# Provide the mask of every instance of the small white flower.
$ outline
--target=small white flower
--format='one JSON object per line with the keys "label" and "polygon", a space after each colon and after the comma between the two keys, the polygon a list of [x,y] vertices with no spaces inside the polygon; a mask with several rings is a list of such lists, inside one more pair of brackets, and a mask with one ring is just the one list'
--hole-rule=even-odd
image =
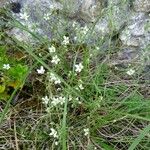
{"label": "small white flower", "polygon": [[39,53],[39,56],[42,57],[42,55],[43,54]]}
{"label": "small white flower", "polygon": [[48,49],[50,53],[54,53],[56,50],[57,49],[53,46],[49,47]]}
{"label": "small white flower", "polygon": [[10,65],[8,64],[4,64],[3,67],[3,69],[9,70],[10,69]]}
{"label": "small white flower", "polygon": [[59,104],[59,99],[54,97],[52,99],[52,103],[51,101],[52,106],[55,106]]}
{"label": "small white flower", "polygon": [[82,84],[83,83],[79,84],[80,91],[81,90],[85,89],[84,88]]}
{"label": "small white flower", "polygon": [[80,28],[82,29],[82,33],[85,35],[86,33],[87,35],[88,29],[87,26]]}
{"label": "small white flower", "polygon": [[61,61],[60,60],[57,55],[56,55],[52,57],[52,59],[51,63],[56,64],[57,64]]}
{"label": "small white flower", "polygon": [[69,44],[69,37],[63,36],[63,40],[62,44],[65,45]]}
{"label": "small white flower", "polygon": [[79,97],[75,98],[75,100],[76,100],[78,104],[82,104],[82,103],[79,99]]}
{"label": "small white flower", "polygon": [[61,80],[57,78],[58,79],[54,81],[54,84],[60,84],[61,82]]}
{"label": "small white flower", "polygon": [[73,28],[77,26],[77,23],[74,21],[73,20],[72,26]]}
{"label": "small white flower", "polygon": [[46,110],[47,113],[51,113],[51,108],[49,107],[47,107]]}
{"label": "small white flower", "polygon": [[58,145],[58,141],[55,141],[55,145],[57,146]]}
{"label": "small white flower", "polygon": [[65,103],[65,99],[67,98],[61,96],[58,98],[61,105],[63,105]]}
{"label": "small white flower", "polygon": [[46,96],[42,98],[43,103],[47,105],[49,101],[49,100],[48,96]]}
{"label": "small white flower", "polygon": [[56,77],[54,73],[50,73],[50,74],[49,78],[50,76],[50,81],[55,81],[56,79]]}
{"label": "small white flower", "polygon": [[97,45],[96,50],[100,50],[100,49]]}
{"label": "small white flower", "polygon": [[58,134],[56,130],[53,128],[50,129],[51,131],[52,132],[48,135],[55,137],[53,138],[58,138]]}
{"label": "small white flower", "polygon": [[54,73],[50,73],[50,77],[49,75],[50,79],[50,81],[54,82],[54,84],[60,84],[61,82],[61,80],[57,77],[56,77]]}
{"label": "small white flower", "polygon": [[52,100],[51,104],[54,106],[58,105],[59,104],[63,105],[65,103],[65,99],[67,98],[60,96],[58,97],[53,97]]}
{"label": "small white flower", "polygon": [[40,69],[37,69],[38,74],[44,74],[45,72],[45,70],[43,66],[41,66]]}
{"label": "small white flower", "polygon": [[103,96],[99,96],[100,100],[103,100]]}
{"label": "small white flower", "polygon": [[79,101],[79,97],[76,97],[75,100],[78,101]]}
{"label": "small white flower", "polygon": [[75,36],[74,38],[75,42],[77,40],[77,36]]}
{"label": "small white flower", "polygon": [[84,129],[84,135],[87,136],[89,135],[89,128],[85,128],[87,129]]}
{"label": "small white flower", "polygon": [[135,73],[135,70],[131,69],[129,69],[126,73],[131,76],[132,75]]}
{"label": "small white flower", "polygon": [[71,95],[69,95],[68,100],[69,101],[71,101],[73,99]]}
{"label": "small white flower", "polygon": [[81,100],[80,102],[79,100],[78,104],[82,104]]}
{"label": "small white flower", "polygon": [[62,90],[61,88],[57,88],[57,90],[58,92]]}
{"label": "small white flower", "polygon": [[81,72],[84,67],[82,64],[83,63],[78,63],[80,64],[76,64],[75,67],[75,71],[77,72]]}
{"label": "small white flower", "polygon": [[44,17],[43,17],[46,21],[50,19],[51,13],[44,14]]}
{"label": "small white flower", "polygon": [[25,11],[24,13],[20,13],[20,18],[27,21],[29,17],[29,16]]}

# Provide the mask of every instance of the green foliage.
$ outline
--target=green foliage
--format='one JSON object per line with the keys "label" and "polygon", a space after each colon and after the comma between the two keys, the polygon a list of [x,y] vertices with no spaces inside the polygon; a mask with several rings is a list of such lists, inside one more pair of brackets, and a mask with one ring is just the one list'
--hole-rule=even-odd
{"label": "green foliage", "polygon": [[[6,100],[8,99],[10,95],[8,93],[10,87],[14,89],[18,87],[21,87],[22,85],[22,80],[27,72],[28,71],[28,67],[21,62],[16,59],[11,57],[7,52],[7,48],[9,48],[6,46],[1,46],[0,49],[0,69],[1,73],[0,80],[1,78],[0,87],[0,99],[4,99]],[[8,69],[3,68],[4,63],[5,64],[9,64],[10,66],[10,68]]]}

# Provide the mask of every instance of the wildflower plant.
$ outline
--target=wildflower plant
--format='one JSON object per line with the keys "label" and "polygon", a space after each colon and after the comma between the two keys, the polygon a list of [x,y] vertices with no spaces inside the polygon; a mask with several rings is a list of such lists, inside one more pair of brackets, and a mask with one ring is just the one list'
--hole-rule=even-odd
{"label": "wildflower plant", "polygon": [[0,88],[3,87],[3,90],[1,90],[0,95],[0,100],[9,100],[7,99],[11,96],[10,95],[8,91],[10,87],[14,90],[19,87],[21,88],[23,84],[22,81],[26,74],[28,70],[28,67],[25,65],[20,61],[20,62],[14,59],[13,57],[6,55],[7,53],[7,47],[5,46],[1,46],[0,49],[0,80],[2,80],[1,83]]}
{"label": "wildflower plant", "polygon": [[[25,107],[27,115],[22,118],[19,116],[26,123],[22,122],[17,127],[14,122],[14,127],[18,134],[15,131],[15,139],[18,143],[16,145],[23,139],[33,142],[33,148],[29,147],[30,144],[25,144],[25,148],[30,149],[65,149],[113,149],[125,143],[129,146],[131,138],[131,134],[137,134],[140,126],[142,126],[148,122],[149,107],[147,100],[144,104],[140,103],[143,99],[142,93],[137,86],[137,84],[126,85],[126,82],[118,76],[118,72],[115,72],[106,62],[111,55],[111,51],[107,52],[108,58],[103,51],[102,42],[106,39],[90,45],[84,43],[89,40],[88,36],[91,32],[91,27],[85,25],[81,25],[77,22],[72,23],[71,27],[74,33],[67,31],[69,22],[56,18],[54,10],[52,7],[51,11],[40,14],[41,21],[37,25],[35,22],[34,31],[30,25],[30,14],[24,10],[19,14],[22,25],[19,26],[22,31],[24,29],[39,42],[33,44],[29,42],[14,40],[18,46],[20,51],[24,52],[29,58],[25,59],[28,66],[22,64],[22,61],[11,59],[7,57],[5,47],[0,47],[0,69],[3,77],[6,77],[6,83],[0,86],[0,96],[6,92],[7,86],[13,83],[18,84],[18,82],[20,87],[24,86],[19,82],[25,75],[29,68],[33,68],[29,77],[27,84],[33,85],[33,92],[30,98],[34,103],[33,108],[27,108]],[[136,71],[132,69],[128,70],[124,69],[122,75],[136,76]],[[45,32],[38,29],[45,23],[49,25]],[[48,38],[48,36],[52,34],[48,31],[52,30],[53,35]],[[97,51],[100,56],[97,60]],[[18,25],[17,21],[12,25]],[[42,33],[43,36],[39,36],[39,32]],[[144,111],[140,106],[142,105],[145,109]],[[52,28],[52,24],[57,24]],[[32,80],[37,81],[33,84]],[[28,114],[31,118],[28,120]],[[28,93],[30,89],[25,92]],[[18,121],[16,117],[14,120]],[[145,122],[141,123],[143,119]],[[145,112],[148,113],[144,116]],[[20,138],[20,141],[16,138]],[[15,116],[12,111],[11,113]]]}

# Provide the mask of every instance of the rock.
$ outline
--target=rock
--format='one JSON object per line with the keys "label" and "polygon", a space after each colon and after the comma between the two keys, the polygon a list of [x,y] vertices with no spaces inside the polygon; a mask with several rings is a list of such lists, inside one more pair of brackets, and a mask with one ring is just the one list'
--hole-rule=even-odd
{"label": "rock", "polygon": [[[68,1],[64,0],[27,0],[14,0],[13,6],[15,2],[16,3],[21,5],[21,9],[16,11],[20,12],[18,13],[14,12],[14,7],[13,10],[13,16],[21,23],[30,29],[36,25],[34,32],[37,34],[43,35],[51,39],[53,38],[58,39],[65,34],[69,29],[70,36],[75,37],[77,42],[81,42],[91,43],[95,41],[97,42],[100,37],[107,35],[115,31],[119,31],[126,22],[126,16],[128,8],[128,3],[122,3],[117,0],[114,1],[110,0],[102,0],[104,1],[98,0],[72,0]],[[83,40],[78,36],[82,36],[78,32],[82,32],[84,27],[89,29],[93,27],[94,31],[89,33],[89,37],[87,34],[84,40]],[[77,22],[78,26],[75,31],[72,27],[73,22]],[[18,36],[18,30],[12,30],[11,35],[13,34]],[[20,33],[21,35],[25,35],[25,33]],[[14,31],[17,31],[16,35]],[[29,39],[25,37],[24,39]],[[25,15],[27,15],[26,17],[25,19]],[[19,31],[22,32],[22,30]]]}
{"label": "rock", "polygon": [[[17,38],[18,40],[33,43],[37,41],[30,35],[33,33],[38,37],[45,37],[50,40],[55,39],[61,42],[64,35],[69,36],[70,41],[78,44],[83,43],[92,46],[98,45],[100,50],[104,51],[108,49],[110,45],[117,46],[114,44],[115,40],[113,38],[115,33],[117,36],[117,40],[121,41],[119,44],[120,51],[115,58],[111,64],[126,63],[132,63],[133,59],[136,63],[139,60],[145,64],[148,64],[144,62],[143,57],[145,57],[144,49],[148,49],[150,42],[150,17],[149,13],[150,9],[150,5],[149,0],[136,0],[132,1],[128,0],[13,0],[13,4],[12,11],[13,16],[18,22],[17,26],[12,28],[12,30],[8,32],[8,34]],[[147,51],[147,56],[149,56],[150,51]],[[23,31],[24,28],[27,31]],[[2,1],[2,2],[4,6],[4,2]]]}
{"label": "rock", "polygon": [[147,47],[150,42],[150,28],[148,27],[150,22],[149,16],[143,13],[134,13],[131,18],[128,22],[128,24],[125,29],[121,32],[120,36],[121,42],[122,40],[123,45],[130,46],[139,47],[143,48]]}
{"label": "rock", "polygon": [[134,10],[138,12],[150,12],[150,0],[135,0],[133,3]]}

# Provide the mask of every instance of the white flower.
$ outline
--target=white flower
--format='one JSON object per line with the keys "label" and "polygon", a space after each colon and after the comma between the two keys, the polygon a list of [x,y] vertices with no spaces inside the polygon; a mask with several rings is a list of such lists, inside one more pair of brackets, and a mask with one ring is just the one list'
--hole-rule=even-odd
{"label": "white flower", "polygon": [[10,69],[10,65],[8,64],[4,64],[3,67],[3,69],[9,70]]}
{"label": "white flower", "polygon": [[51,63],[56,64],[57,64],[61,61],[60,60],[57,55],[56,55],[52,57],[52,59]]}
{"label": "white flower", "polygon": [[82,104],[83,103],[79,101],[78,104]]}
{"label": "white flower", "polygon": [[48,135],[55,137],[53,138],[58,138],[58,134],[56,130],[53,128],[50,129],[51,131],[52,132]]}
{"label": "white flower", "polygon": [[75,100],[76,100],[78,104],[82,104],[82,103],[79,99],[79,97],[76,97]]}
{"label": "white flower", "polygon": [[50,53],[54,53],[56,50],[57,49],[53,46],[49,47],[48,49]]}
{"label": "white flower", "polygon": [[37,54],[41,57],[42,57],[42,54],[41,53]]}
{"label": "white flower", "polygon": [[50,17],[51,13],[44,14],[44,17],[43,17],[46,21],[50,19]]}
{"label": "white flower", "polygon": [[48,96],[46,96],[42,98],[43,102],[43,103],[47,105],[49,101],[49,100]]}
{"label": "white flower", "polygon": [[73,27],[77,26],[77,23],[74,21],[73,20],[72,27],[75,28]]}
{"label": "white flower", "polygon": [[62,44],[65,45],[69,44],[69,37],[63,36],[63,40]]}
{"label": "white flower", "polygon": [[54,106],[58,105],[59,104],[63,105],[65,103],[65,99],[67,98],[60,96],[58,97],[53,97],[52,100],[51,104]]}
{"label": "white flower", "polygon": [[51,101],[52,106],[55,106],[59,104],[59,99],[54,97],[52,99],[52,103]]}
{"label": "white flower", "polygon": [[25,11],[24,13],[20,13],[20,18],[27,21],[29,17],[29,16]]}
{"label": "white flower", "polygon": [[41,66],[40,69],[37,69],[38,74],[44,74],[45,72],[45,70],[43,66]]}
{"label": "white flower", "polygon": [[82,64],[83,63],[78,63],[80,64],[76,64],[75,67],[75,71],[77,72],[81,72],[84,67]]}
{"label": "white flower", "polygon": [[87,26],[80,28],[82,29],[82,33],[85,35],[86,33],[87,35],[88,29]]}
{"label": "white flower", "polygon": [[85,89],[84,88],[82,84],[83,83],[79,84],[80,91],[81,90]]}
{"label": "white flower", "polygon": [[63,105],[65,102],[66,98],[61,96],[58,98],[61,105]]}
{"label": "white flower", "polygon": [[61,80],[57,78],[58,79],[53,82],[56,84],[60,84],[61,82]]}
{"label": "white flower", "polygon": [[101,99],[99,100],[103,100],[103,96],[98,97]]}
{"label": "white flower", "polygon": [[51,108],[49,107],[47,107],[46,110],[47,113],[51,113]]}
{"label": "white flower", "polygon": [[75,42],[77,40],[77,36],[75,36],[74,38]]}
{"label": "white flower", "polygon": [[73,99],[71,95],[69,95],[68,100],[69,101],[71,101]]}
{"label": "white flower", "polygon": [[58,141],[55,141],[55,145],[57,146],[58,145]]}
{"label": "white flower", "polygon": [[126,73],[131,76],[132,75],[135,73],[135,70],[131,69],[129,69]]}
{"label": "white flower", "polygon": [[89,128],[85,128],[87,129],[84,129],[84,135],[87,136],[89,135]]}
{"label": "white flower", "polygon": [[62,90],[61,88],[57,88],[57,90],[58,92]]}
{"label": "white flower", "polygon": [[61,82],[61,80],[57,77],[56,77],[54,73],[50,73],[50,77],[49,75],[50,79],[50,81],[54,82],[54,84],[60,84]]}

